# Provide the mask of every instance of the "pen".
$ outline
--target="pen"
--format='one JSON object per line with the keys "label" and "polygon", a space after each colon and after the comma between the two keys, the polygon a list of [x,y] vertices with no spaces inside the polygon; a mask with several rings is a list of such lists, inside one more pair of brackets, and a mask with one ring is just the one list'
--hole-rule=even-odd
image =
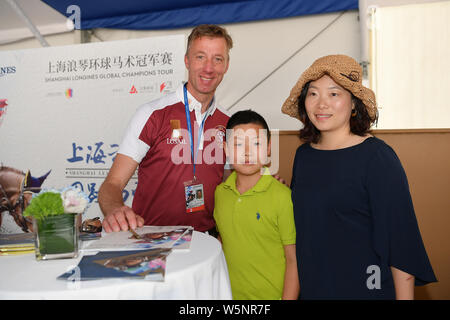
{"label": "pen", "polygon": [[138,234],[130,227],[129,231],[132,233],[135,239],[142,239],[142,237]]}

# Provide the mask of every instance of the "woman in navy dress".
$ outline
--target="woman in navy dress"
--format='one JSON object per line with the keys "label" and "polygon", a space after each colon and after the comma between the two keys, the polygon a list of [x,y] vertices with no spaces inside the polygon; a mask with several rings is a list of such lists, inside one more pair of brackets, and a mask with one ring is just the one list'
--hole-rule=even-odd
{"label": "woman in navy dress", "polygon": [[425,250],[416,219],[405,172],[394,150],[384,142],[368,133],[371,125],[376,122],[378,116],[374,92],[362,85],[362,69],[354,59],[342,54],[319,58],[303,73],[282,108],[283,112],[300,120],[305,125],[300,131],[300,136],[305,143],[298,148],[295,156],[291,188],[297,234],[297,255],[301,299],[414,299],[414,285],[422,285],[437,281]]}

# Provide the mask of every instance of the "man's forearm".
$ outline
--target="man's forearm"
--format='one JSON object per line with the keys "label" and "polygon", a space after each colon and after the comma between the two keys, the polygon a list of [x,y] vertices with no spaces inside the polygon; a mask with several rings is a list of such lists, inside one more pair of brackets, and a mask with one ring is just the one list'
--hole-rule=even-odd
{"label": "man's forearm", "polygon": [[122,190],[118,187],[110,183],[106,182],[102,184],[102,185],[99,191],[98,196],[99,205],[105,217],[115,209],[120,207],[124,205],[122,193]]}

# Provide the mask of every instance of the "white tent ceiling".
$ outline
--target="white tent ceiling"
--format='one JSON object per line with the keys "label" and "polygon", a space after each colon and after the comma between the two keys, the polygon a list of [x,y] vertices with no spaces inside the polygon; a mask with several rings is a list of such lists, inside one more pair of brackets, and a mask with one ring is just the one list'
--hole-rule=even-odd
{"label": "white tent ceiling", "polygon": [[[41,1],[39,0],[14,0],[17,4],[36,27],[42,35],[46,35],[60,33],[69,32],[73,30],[73,22],[65,17],[55,10]],[[34,37],[33,34],[27,26],[25,22],[10,5],[7,0],[0,0],[0,44],[10,43],[28,38]]]}

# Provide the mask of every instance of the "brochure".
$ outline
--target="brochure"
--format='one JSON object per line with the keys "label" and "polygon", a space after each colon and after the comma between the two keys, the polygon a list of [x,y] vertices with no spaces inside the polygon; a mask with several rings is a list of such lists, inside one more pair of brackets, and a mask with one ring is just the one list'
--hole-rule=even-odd
{"label": "brochure", "polygon": [[193,228],[189,226],[145,226],[134,230],[140,238],[136,238],[130,231],[126,231],[107,233],[102,233],[102,237],[99,239],[87,244],[81,249],[83,252],[96,251],[118,251],[141,250],[161,248],[177,248],[176,244],[180,239],[179,246],[181,248],[189,248],[189,245]]}
{"label": "brochure", "polygon": [[34,234],[32,233],[17,233],[15,234],[0,234],[0,247],[17,246],[28,246],[33,245],[34,247]]}
{"label": "brochure", "polygon": [[170,253],[172,249],[152,249],[144,251],[140,250],[128,251],[119,251],[100,252],[95,255],[84,256],[76,267],[61,275],[56,279],[63,280],[74,281],[81,280],[79,281],[112,278],[129,278],[142,279],[154,281],[164,281],[166,265],[166,258]]}
{"label": "brochure", "polygon": [[173,246],[173,249],[181,250],[179,249],[185,250],[189,250],[192,239],[194,229],[191,226],[184,235],[179,238]]}
{"label": "brochure", "polygon": [[34,233],[19,233],[15,234],[0,234],[0,255],[2,256],[7,255],[11,255],[31,253],[35,251],[34,237]]}
{"label": "brochure", "polygon": [[101,238],[101,232],[92,233],[90,232],[80,232],[79,237],[80,240],[83,241],[97,240]]}

